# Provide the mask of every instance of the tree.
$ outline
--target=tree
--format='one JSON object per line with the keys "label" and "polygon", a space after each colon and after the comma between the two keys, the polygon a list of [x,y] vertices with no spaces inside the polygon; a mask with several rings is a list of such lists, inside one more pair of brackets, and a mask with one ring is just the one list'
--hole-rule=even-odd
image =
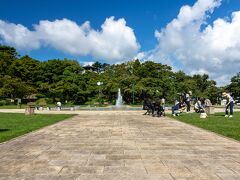
{"label": "tree", "polygon": [[36,92],[36,90],[31,86],[22,81],[18,78],[10,78],[12,77],[5,75],[7,76],[2,77],[1,81],[2,81],[3,86],[1,88],[1,96],[7,98],[15,99],[18,98],[22,99],[27,97],[27,96],[32,94]]}
{"label": "tree", "polygon": [[[101,100],[115,103],[118,88],[121,88],[124,101],[128,104],[133,102],[142,103],[144,98],[148,98],[155,99],[164,97],[169,102],[173,102],[175,98],[178,98],[178,93],[188,92],[190,89],[193,93],[193,96],[210,98],[214,102],[220,91],[215,82],[209,79],[208,75],[195,75],[191,76],[186,74],[182,71],[177,72],[173,72],[171,67],[166,65],[149,60],[141,63],[138,59],[119,64],[110,65],[96,61],[93,65],[99,72],[84,71],[78,62],[74,60],[64,59],[54,59],[46,61],[39,61],[27,56],[19,57],[15,49],[7,46],[0,46],[0,94],[5,97],[13,98],[17,98],[23,97],[34,92],[40,97],[48,98],[54,101],[58,100],[71,102],[77,104],[83,104],[90,101],[95,102],[99,95],[99,88],[101,88]],[[227,88],[236,96],[240,96],[239,89],[239,74],[232,78],[231,84]],[[104,82],[101,87],[97,86],[97,81]]]}
{"label": "tree", "polygon": [[240,71],[239,73],[231,78],[231,83],[226,87],[228,91],[232,93],[235,97],[239,97],[240,95]]}
{"label": "tree", "polygon": [[28,56],[24,56],[14,61],[13,62],[10,66],[9,69],[9,75],[13,77],[15,76],[21,79],[23,81],[32,84],[36,81],[38,74],[40,63],[39,61],[35,60]]}
{"label": "tree", "polygon": [[15,48],[7,46],[4,46],[0,45],[0,75],[7,75],[8,73],[9,66],[15,61],[13,60],[16,60],[18,55]]}

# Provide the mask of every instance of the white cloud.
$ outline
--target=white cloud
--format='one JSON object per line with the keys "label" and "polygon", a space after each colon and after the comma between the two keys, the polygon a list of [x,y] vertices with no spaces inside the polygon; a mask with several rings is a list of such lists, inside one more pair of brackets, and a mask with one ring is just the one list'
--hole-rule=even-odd
{"label": "white cloud", "polygon": [[204,69],[199,69],[197,70],[193,70],[189,73],[192,75],[199,74],[201,75],[208,74],[210,73]]}
{"label": "white cloud", "polygon": [[20,24],[16,24],[4,22],[5,21],[0,20],[0,43],[2,38],[2,41],[8,44],[13,45],[17,48],[32,49],[36,49],[40,47],[40,44],[37,37],[35,36],[34,32],[29,31],[27,28]]}
{"label": "white cloud", "polygon": [[159,61],[165,63],[176,66],[174,68],[181,68],[189,74],[200,73],[208,73],[210,77],[217,81],[218,85],[223,85],[229,82],[231,76],[239,72],[240,66],[240,35],[239,31],[240,27],[240,11],[232,13],[231,20],[221,19],[220,18],[214,21],[212,25],[207,23],[206,21],[216,7],[220,6],[222,0],[198,0],[192,7],[188,6],[184,6],[181,8],[177,18],[173,19],[165,28],[155,32],[155,36],[159,41],[158,45],[155,49],[148,52],[145,58],[153,57]]}
{"label": "white cloud", "polygon": [[90,61],[85,61],[84,63],[83,61],[83,66],[91,66],[95,63],[94,62]]}
{"label": "white cloud", "polygon": [[18,25],[6,22],[0,20],[0,38],[3,42],[16,47],[20,49],[37,49],[43,46],[49,46],[62,51],[75,55],[90,55],[95,57],[101,59],[112,61],[117,61],[134,57],[138,51],[140,47],[136,39],[133,29],[132,29],[126,25],[126,21],[122,19],[115,20],[113,16],[105,20],[101,27],[100,31],[92,29],[88,21],[80,25],[73,21],[66,19],[51,21],[46,20],[40,21],[38,25],[34,25],[34,30],[32,31],[22,25],[18,24]]}
{"label": "white cloud", "polygon": [[145,58],[146,56],[145,52],[139,52],[134,58],[134,59],[138,59],[141,60]]}

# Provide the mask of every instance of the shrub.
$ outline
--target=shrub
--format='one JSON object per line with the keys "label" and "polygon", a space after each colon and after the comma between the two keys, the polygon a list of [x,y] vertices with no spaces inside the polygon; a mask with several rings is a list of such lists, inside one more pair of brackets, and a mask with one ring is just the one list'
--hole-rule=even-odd
{"label": "shrub", "polygon": [[2,106],[7,105],[7,101],[5,100],[0,100],[0,106]]}
{"label": "shrub", "polygon": [[42,99],[38,99],[36,102],[37,105],[42,106],[46,106],[47,104],[47,102],[45,98],[40,98]]}

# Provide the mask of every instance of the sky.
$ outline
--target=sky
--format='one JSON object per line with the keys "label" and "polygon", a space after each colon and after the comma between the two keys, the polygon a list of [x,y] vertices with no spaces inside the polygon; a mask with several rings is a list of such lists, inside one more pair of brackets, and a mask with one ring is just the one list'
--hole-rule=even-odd
{"label": "sky", "polygon": [[147,60],[151,60],[172,66],[174,71],[182,70],[188,74],[209,74],[210,78],[215,80],[219,86],[228,84],[231,77],[240,71],[240,0],[234,0],[134,0],[50,0],[33,1],[31,0],[12,0],[11,3],[7,0],[0,0],[0,44],[9,45],[15,47],[21,55],[29,55],[34,58],[43,61],[56,58],[64,59],[62,58],[76,59],[82,64],[95,61],[106,62],[112,64],[126,61],[137,58],[143,61]]}

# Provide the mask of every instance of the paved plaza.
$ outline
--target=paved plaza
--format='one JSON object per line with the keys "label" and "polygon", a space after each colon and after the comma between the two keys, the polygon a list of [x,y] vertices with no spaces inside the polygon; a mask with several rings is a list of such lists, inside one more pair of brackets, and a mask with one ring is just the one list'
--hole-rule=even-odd
{"label": "paved plaza", "polygon": [[5,143],[0,144],[0,179],[46,179],[50,180],[59,179],[84,179],[88,180],[95,179],[162,179],[166,180],[171,179],[240,179],[240,143],[217,135],[166,117],[156,118],[142,115],[142,111],[98,111],[92,112],[82,111],[79,115],[67,120],[34,132]]}

